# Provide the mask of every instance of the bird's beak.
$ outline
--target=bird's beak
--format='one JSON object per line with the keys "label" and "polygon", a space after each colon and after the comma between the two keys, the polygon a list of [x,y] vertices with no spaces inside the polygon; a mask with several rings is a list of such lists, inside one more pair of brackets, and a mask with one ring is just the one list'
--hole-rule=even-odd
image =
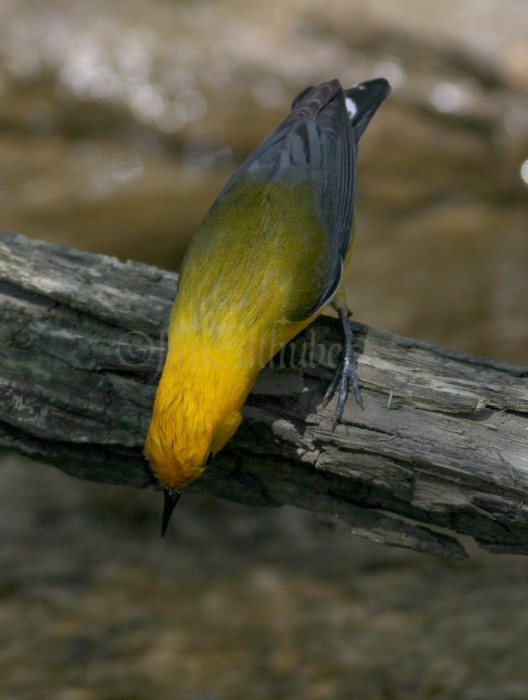
{"label": "bird's beak", "polygon": [[164,537],[173,511],[182,493],[168,487],[163,488],[164,494],[164,503],[161,530],[161,537]]}

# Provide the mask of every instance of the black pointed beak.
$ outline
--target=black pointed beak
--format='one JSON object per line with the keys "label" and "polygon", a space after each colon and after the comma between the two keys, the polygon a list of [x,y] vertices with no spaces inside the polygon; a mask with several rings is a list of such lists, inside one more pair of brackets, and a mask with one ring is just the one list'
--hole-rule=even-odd
{"label": "black pointed beak", "polygon": [[178,492],[168,486],[163,489],[164,493],[164,503],[161,530],[161,537],[164,537],[173,511],[182,493]]}

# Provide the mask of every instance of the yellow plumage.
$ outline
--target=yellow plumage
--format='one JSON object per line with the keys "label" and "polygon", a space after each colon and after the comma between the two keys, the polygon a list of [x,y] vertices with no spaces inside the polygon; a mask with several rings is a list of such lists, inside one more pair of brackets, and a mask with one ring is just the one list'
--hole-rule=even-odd
{"label": "yellow plumage", "polygon": [[[232,177],[209,212],[185,255],[179,286],[168,329],[168,353],[156,394],[152,420],[144,447],[153,472],[166,492],[163,533],[180,490],[202,473],[211,455],[216,454],[234,434],[242,418],[240,410],[261,368],[282,347],[311,322],[337,294],[351,252],[356,144],[368,121],[388,93],[388,84],[381,78],[344,92],[337,81],[330,81],[299,95],[289,115]],[[346,339],[341,404],[354,366],[351,360],[351,332],[345,328]]]}
{"label": "yellow plumage", "polygon": [[306,185],[299,201],[292,201],[298,192],[287,187],[265,183],[240,187],[212,208],[192,242],[185,257],[179,289],[171,316],[168,334],[169,349],[155,399],[153,418],[144,451],[159,481],[178,491],[202,472],[209,452],[217,453],[233,435],[241,420],[240,410],[260,370],[280,348],[312,321],[311,317],[300,320],[301,312],[315,300],[322,283],[316,283],[315,275],[324,269],[324,231],[314,215],[310,188]]}

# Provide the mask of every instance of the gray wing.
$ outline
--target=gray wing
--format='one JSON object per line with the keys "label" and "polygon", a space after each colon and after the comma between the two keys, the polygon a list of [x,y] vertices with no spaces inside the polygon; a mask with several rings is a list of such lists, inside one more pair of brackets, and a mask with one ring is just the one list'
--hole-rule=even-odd
{"label": "gray wing", "polygon": [[[291,112],[237,170],[221,192],[219,199],[241,181],[289,182],[293,185],[311,180],[314,184],[316,213],[325,233],[327,261],[324,283],[317,301],[306,312],[307,318],[328,303],[341,283],[344,263],[350,241],[354,208],[354,189],[357,142],[369,120],[390,90],[386,81],[381,79],[369,83],[377,83],[373,92],[367,82],[344,93],[339,80],[331,80],[304,91],[293,103]],[[365,100],[371,93],[373,98]]]}

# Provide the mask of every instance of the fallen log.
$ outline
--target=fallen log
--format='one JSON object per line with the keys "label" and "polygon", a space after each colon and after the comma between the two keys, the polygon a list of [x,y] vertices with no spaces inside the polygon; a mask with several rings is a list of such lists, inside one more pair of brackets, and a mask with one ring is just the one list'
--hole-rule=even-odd
{"label": "fallen log", "polygon": [[[466,557],[457,535],[470,535],[483,548],[496,553],[528,553],[528,369],[453,351],[354,324],[359,371],[365,410],[348,400],[342,423],[333,429],[334,403],[322,409],[322,398],[340,354],[340,334],[337,322],[324,316],[281,352],[262,373],[244,409],[245,420],[237,435],[200,480],[190,488],[256,506],[290,505],[344,519],[355,533],[377,541],[445,556]],[[177,274],[141,263],[84,253],[70,248],[31,240],[13,233],[0,233],[0,447],[58,467],[78,478],[145,488],[154,482],[142,452],[155,389],[165,354],[165,329],[177,285]]]}

